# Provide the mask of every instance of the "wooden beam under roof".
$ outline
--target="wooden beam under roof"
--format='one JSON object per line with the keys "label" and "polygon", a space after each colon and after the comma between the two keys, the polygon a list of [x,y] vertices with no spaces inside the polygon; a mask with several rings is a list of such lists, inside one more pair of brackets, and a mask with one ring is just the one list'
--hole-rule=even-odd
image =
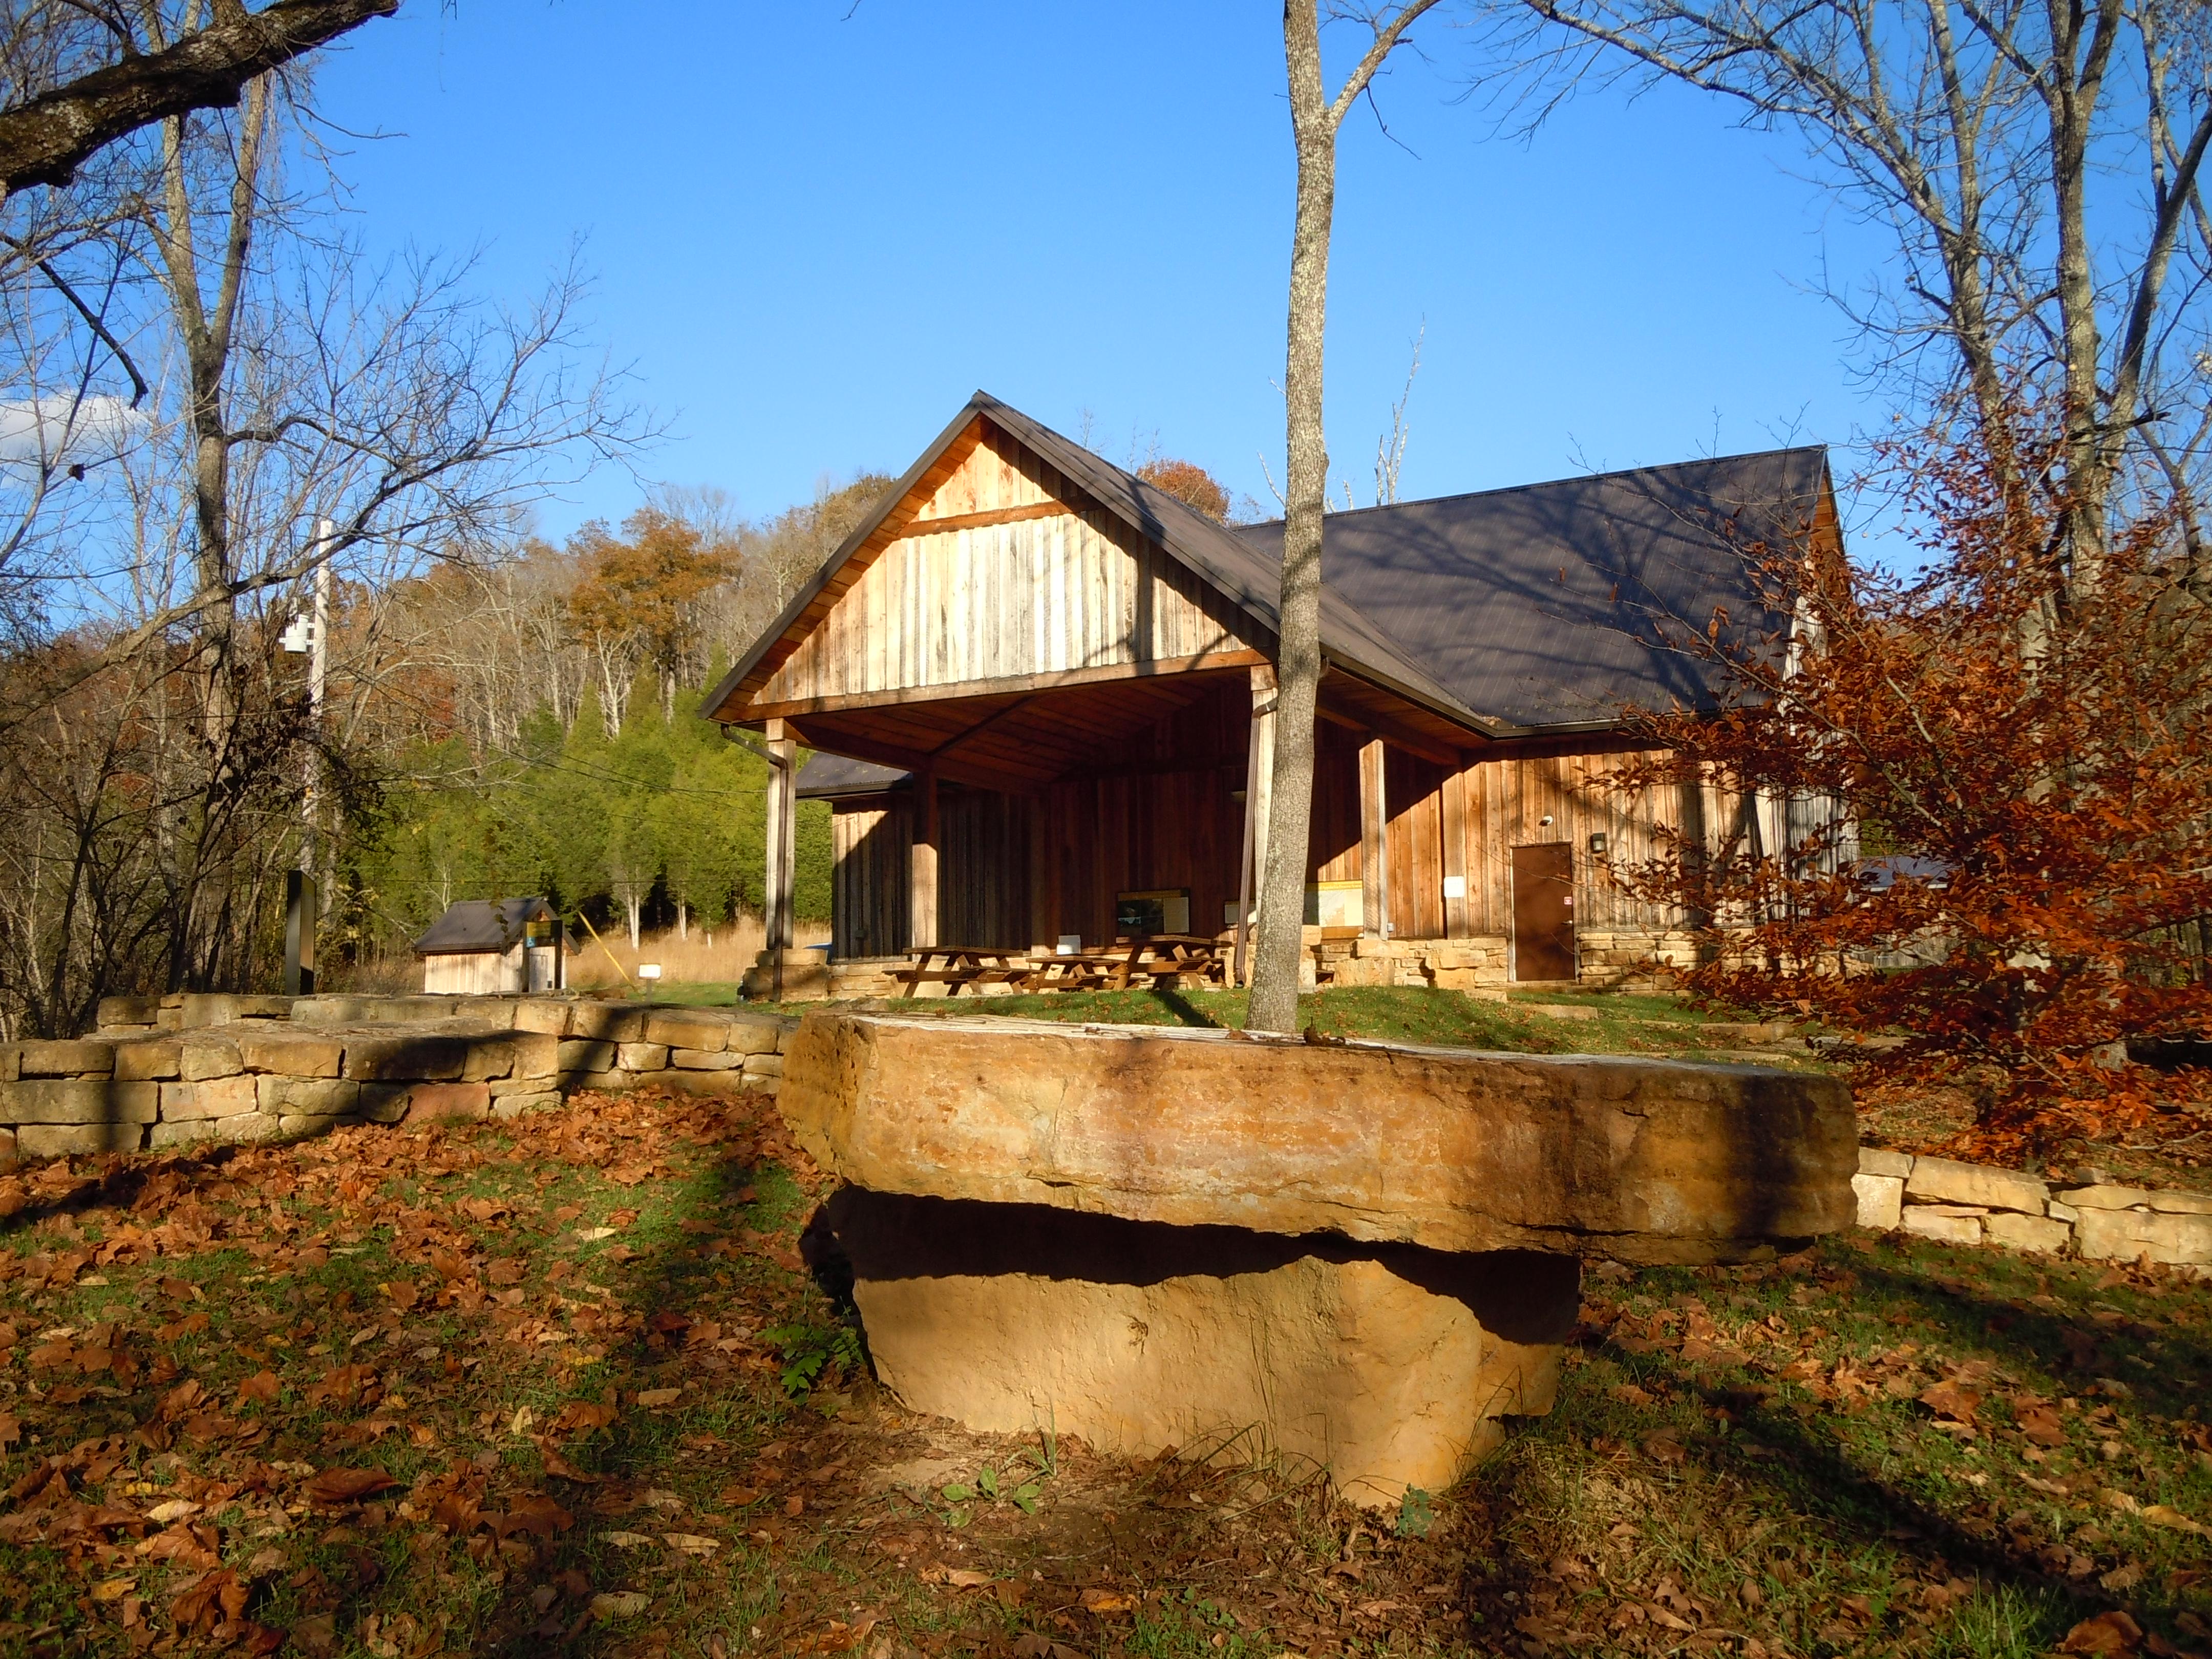
{"label": "wooden beam under roof", "polygon": [[1465,763],[1465,750],[1424,727],[1428,722],[1415,723],[1410,715],[1425,713],[1384,690],[1333,667],[1323,678],[1316,708],[1318,716],[1349,731],[1381,736],[1396,747],[1443,766],[1455,768]]}
{"label": "wooden beam under roof", "polygon": [[912,686],[823,696],[783,703],[751,706],[735,718],[736,723],[910,705],[952,703],[973,699],[1021,696],[1097,684],[1246,669],[1268,660],[1261,652],[1243,648],[1179,658],[1108,665],[1038,674],[928,686]]}
{"label": "wooden beam under roof", "polygon": [[[933,763],[932,752],[882,740],[865,732],[848,731],[828,723],[793,721],[789,725],[808,748],[919,773]],[[937,769],[940,779],[1018,794],[1030,793],[1051,781],[1050,775],[1006,772],[957,755],[946,758]]]}

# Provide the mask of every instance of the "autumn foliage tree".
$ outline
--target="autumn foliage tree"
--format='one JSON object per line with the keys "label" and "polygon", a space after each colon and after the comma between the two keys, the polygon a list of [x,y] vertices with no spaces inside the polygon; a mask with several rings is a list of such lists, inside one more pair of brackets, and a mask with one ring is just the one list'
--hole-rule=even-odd
{"label": "autumn foliage tree", "polygon": [[1222,523],[1228,516],[1231,501],[1226,489],[1205,468],[1188,460],[1164,458],[1151,459],[1136,468],[1136,476],[1181,501],[1212,520]]}
{"label": "autumn foliage tree", "polygon": [[626,665],[647,665],[658,675],[665,720],[672,718],[676,688],[690,677],[706,632],[702,600],[734,574],[736,550],[710,538],[696,525],[650,506],[630,515],[619,538],[598,523],[586,527],[571,545],[585,557],[585,575],[568,598],[568,616],[578,635],[595,647],[603,668],[606,707],[620,709]]}
{"label": "autumn foliage tree", "polygon": [[1742,831],[1712,852],[1683,845],[1616,878],[1643,896],[1677,905],[1698,924],[1704,949],[1693,989],[1735,1006],[1814,1016],[1844,1031],[1902,1036],[1872,1062],[1878,1079],[1963,1084],[1978,1104],[1971,1140],[1987,1152],[2045,1150],[2068,1136],[2146,1130],[2169,1142],[2212,1140],[2196,1073],[2162,1077],[2128,1060],[2128,1046],[2212,1035],[2204,933],[2212,907],[2212,615],[2191,582],[2169,504],[2148,498],[2115,519],[2109,554],[2091,587],[2058,568],[2070,504],[2062,495],[2059,441],[2031,415],[2014,414],[1998,441],[1940,433],[1887,453],[1919,523],[1923,568],[1910,576],[1851,567],[1799,550],[1747,550],[1793,636],[1730,646],[1725,628],[1686,634],[1679,648],[1723,664],[1729,693],[1717,714],[1681,711],[1641,721],[1662,751],[1632,768],[1627,781],[1644,789],[1735,792]]}

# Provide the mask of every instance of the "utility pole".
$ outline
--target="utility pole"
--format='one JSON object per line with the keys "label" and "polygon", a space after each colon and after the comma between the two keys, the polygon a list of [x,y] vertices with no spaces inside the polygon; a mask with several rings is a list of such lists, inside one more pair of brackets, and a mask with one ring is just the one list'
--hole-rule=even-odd
{"label": "utility pole", "polygon": [[304,629],[297,620],[282,639],[286,651],[307,653],[311,740],[306,763],[301,848],[299,868],[288,873],[284,990],[290,995],[312,995],[316,989],[316,936],[319,917],[318,870],[319,814],[323,778],[320,749],[327,665],[327,635],[332,579],[328,554],[334,535],[334,524],[326,518],[317,521],[317,546],[322,556],[314,568],[313,620]]}

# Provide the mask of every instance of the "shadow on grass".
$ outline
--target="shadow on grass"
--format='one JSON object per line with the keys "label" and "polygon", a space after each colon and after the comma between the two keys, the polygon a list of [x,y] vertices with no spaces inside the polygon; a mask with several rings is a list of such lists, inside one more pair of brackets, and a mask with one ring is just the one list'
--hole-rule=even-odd
{"label": "shadow on grass", "polygon": [[[795,1235],[812,1201],[739,1130],[738,1145],[714,1147],[666,1200],[657,1235],[637,1239],[653,1247],[622,1279],[619,1299],[644,1328],[562,1388],[569,1398],[594,1398],[611,1387],[623,1395],[688,1381],[705,1386],[673,1411],[626,1410],[572,1459],[590,1480],[542,1480],[574,1516],[574,1524],[543,1545],[526,1571],[514,1573],[482,1624],[481,1653],[518,1656],[631,1648],[651,1626],[679,1624],[681,1650],[704,1653],[719,1631],[730,1651],[765,1650],[753,1627],[774,1630],[793,1569],[817,1572],[827,1565],[817,1540],[785,1526],[762,1498],[714,1533],[721,1547],[683,1565],[680,1612],[659,1602],[631,1619],[576,1621],[574,1601],[564,1597],[550,1610],[540,1606],[546,1587],[580,1572],[596,1592],[639,1581],[634,1559],[608,1535],[696,1529],[696,1518],[634,1505],[638,1487],[723,1462],[732,1473],[775,1439],[800,1446],[830,1425],[811,1397],[787,1398],[773,1374],[750,1387],[735,1368],[702,1372],[681,1343],[666,1346],[653,1333],[655,1321],[687,1319],[712,1300],[788,1304],[793,1290],[786,1269],[748,1251],[710,1255],[687,1246],[707,1236],[732,1237],[750,1227],[778,1238]],[[849,1291],[830,1264],[805,1273],[824,1300],[817,1311],[826,1341],[841,1324],[859,1332]],[[744,1096],[744,1103],[773,1115],[766,1096]],[[725,1271],[738,1275],[737,1285],[715,1282]],[[665,1579],[656,1589],[661,1597],[678,1593]],[[687,1222],[710,1231],[687,1234]],[[711,1393],[714,1377],[729,1386]]]}
{"label": "shadow on grass", "polygon": [[[1671,1393],[1695,1409],[1703,1426],[1678,1441],[1682,1459],[1721,1486],[1733,1485],[1760,1518],[1803,1517],[1817,1525],[1777,1540],[1802,1561],[1808,1550],[1846,1559],[1899,1555],[1920,1568],[1978,1579],[1977,1595],[1946,1624],[1918,1631],[1899,1628],[1897,1598],[1873,1597],[1873,1613],[1845,1638],[1820,1637],[1809,1620],[1799,1638],[1814,1653],[1905,1639],[1911,1653],[2027,1656],[2050,1651],[2075,1623],[2114,1608],[2172,1632],[2193,1575],[2138,1575],[2124,1595],[2106,1589],[2095,1576],[2065,1571],[2074,1550],[2043,1517],[2054,1495],[2011,1490],[2011,1474],[2001,1466],[1961,1472],[1987,1477],[1978,1497],[1948,1507],[1930,1488],[1942,1473],[1853,1436],[1852,1418],[1868,1405],[1785,1398],[1785,1389],[1751,1375],[1726,1379],[1659,1352],[1624,1353],[1595,1337],[1583,1344],[1662,1398]],[[1958,1279],[1871,1260],[1854,1267],[1856,1293],[1876,1298],[1935,1327],[1937,1337],[1915,1336],[1992,1361],[1997,1375],[2059,1394],[2089,1395],[2099,1382],[2120,1379],[2152,1419],[2182,1417],[2212,1395],[2212,1349],[2170,1325],[2155,1368],[2130,1367],[2062,1313],[2030,1309]],[[1529,1535],[1543,1536],[1544,1475],[1516,1464],[1510,1446],[1470,1488],[1492,1510],[1502,1538],[1527,1514]],[[1559,1419],[1529,1428],[1534,1442],[1559,1437],[1572,1443],[1616,1413],[1588,1368],[1570,1372]],[[1473,1595],[1511,1612],[1549,1571],[1546,1564],[1501,1548],[1496,1574],[1472,1581]],[[1608,1461],[1626,1474],[1649,1474],[1634,1449],[1613,1442]],[[1850,1584],[1838,1583],[1824,1601],[1828,1620],[1839,1619]],[[2106,1474],[2078,1476],[2075,1490],[2094,1498]],[[1700,1537],[1696,1546],[1724,1553],[1730,1540]],[[1996,1409],[1981,1424],[1984,1437],[2004,1419]],[[1914,1426],[1933,1439],[1932,1422]],[[2113,1486],[2132,1484],[2116,1470]]]}

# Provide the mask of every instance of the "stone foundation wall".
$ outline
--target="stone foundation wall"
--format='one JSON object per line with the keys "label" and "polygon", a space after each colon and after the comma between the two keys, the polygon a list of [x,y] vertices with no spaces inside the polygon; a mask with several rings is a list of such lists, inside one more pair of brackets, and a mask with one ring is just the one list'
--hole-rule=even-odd
{"label": "stone foundation wall", "polygon": [[1696,965],[1697,941],[1688,932],[1643,930],[1602,932],[1585,930],[1578,934],[1578,975],[1583,985],[1644,992],[1663,989],[1676,974]]}
{"label": "stone foundation wall", "polygon": [[1951,1243],[1987,1243],[2097,1261],[2144,1261],[2181,1267],[2212,1276],[2212,1195],[2102,1183],[2054,1192],[2046,1182],[2026,1173],[1863,1146],[1855,1185],[1860,1227],[1905,1232]]}
{"label": "stone foundation wall", "polygon": [[[1481,936],[1462,939],[1433,940],[1363,938],[1310,945],[1307,954],[1316,965],[1321,982],[1336,986],[1425,986],[1478,993],[1503,993],[1510,987],[1510,942],[1505,936]],[[1650,992],[1662,988],[1675,971],[1694,964],[1697,944],[1690,933],[1648,931],[1581,933],[1578,936],[1578,981],[1590,988]]]}
{"label": "stone foundation wall", "polygon": [[0,1044],[0,1168],[23,1158],[176,1146],[204,1139],[253,1140],[320,1133],[339,1123],[517,1116],[583,1088],[618,1091],[649,1084],[696,1093],[775,1090],[781,1077],[782,1051],[796,1021],[732,1010],[608,1003],[576,996],[471,997],[425,995],[387,998],[198,996],[106,1000],[90,1038]]}

